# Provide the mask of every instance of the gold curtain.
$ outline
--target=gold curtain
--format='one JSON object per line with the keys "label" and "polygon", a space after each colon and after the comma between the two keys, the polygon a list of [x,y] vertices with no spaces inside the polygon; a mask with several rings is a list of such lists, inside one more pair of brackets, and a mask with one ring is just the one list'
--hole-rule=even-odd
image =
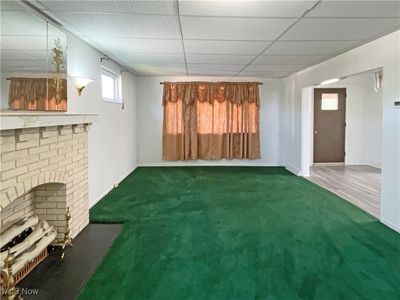
{"label": "gold curtain", "polygon": [[52,78],[27,78],[15,77],[11,78],[9,96],[9,108],[17,110],[34,110],[67,111],[67,79],[61,79],[61,83],[59,91],[57,91],[55,83]]}
{"label": "gold curtain", "polygon": [[257,82],[220,82],[216,83],[206,82],[179,82],[175,83],[165,82],[163,96],[164,115],[163,124],[163,160],[188,160],[203,159],[207,160],[230,159],[260,159],[259,135],[259,91]]}

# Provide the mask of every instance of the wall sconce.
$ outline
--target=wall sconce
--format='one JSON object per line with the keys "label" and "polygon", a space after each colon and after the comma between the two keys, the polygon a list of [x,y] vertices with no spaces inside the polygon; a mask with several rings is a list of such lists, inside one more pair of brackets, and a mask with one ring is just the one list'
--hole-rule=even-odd
{"label": "wall sconce", "polygon": [[86,86],[92,82],[93,82],[93,80],[88,78],[82,77],[74,77],[72,78],[74,86],[77,88],[78,94],[80,96],[82,92],[82,91]]}

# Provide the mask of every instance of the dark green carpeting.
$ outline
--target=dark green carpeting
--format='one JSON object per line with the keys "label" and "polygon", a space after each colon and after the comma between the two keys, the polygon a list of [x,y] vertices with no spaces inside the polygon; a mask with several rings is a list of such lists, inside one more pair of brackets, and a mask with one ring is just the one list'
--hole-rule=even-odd
{"label": "dark green carpeting", "polygon": [[234,167],[197,167],[165,168],[139,168],[126,178],[117,189],[108,195],[91,210],[91,222],[125,222],[124,228],[100,266],[81,292],[79,299],[215,299],[219,300],[248,299],[400,299],[400,235],[386,227],[371,216],[331,193],[302,178],[294,176],[282,168]]}

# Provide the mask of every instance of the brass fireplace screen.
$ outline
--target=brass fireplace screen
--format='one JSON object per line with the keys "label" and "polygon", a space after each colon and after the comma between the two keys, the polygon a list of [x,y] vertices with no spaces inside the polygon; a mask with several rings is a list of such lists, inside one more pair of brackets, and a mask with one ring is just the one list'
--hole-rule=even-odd
{"label": "brass fireplace screen", "polygon": [[66,79],[61,79],[57,81],[52,78],[28,78],[15,77],[11,78],[9,96],[9,108],[16,110],[30,110],[59,111],[67,111],[67,83]]}

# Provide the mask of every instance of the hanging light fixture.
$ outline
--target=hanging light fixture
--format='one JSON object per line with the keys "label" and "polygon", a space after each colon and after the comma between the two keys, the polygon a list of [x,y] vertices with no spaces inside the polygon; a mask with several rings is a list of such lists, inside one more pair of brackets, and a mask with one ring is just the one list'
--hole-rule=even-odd
{"label": "hanging light fixture", "polygon": [[377,71],[374,73],[375,77],[375,89],[374,87],[375,92],[379,92],[377,91],[383,87],[383,73],[380,69],[380,71]]}

